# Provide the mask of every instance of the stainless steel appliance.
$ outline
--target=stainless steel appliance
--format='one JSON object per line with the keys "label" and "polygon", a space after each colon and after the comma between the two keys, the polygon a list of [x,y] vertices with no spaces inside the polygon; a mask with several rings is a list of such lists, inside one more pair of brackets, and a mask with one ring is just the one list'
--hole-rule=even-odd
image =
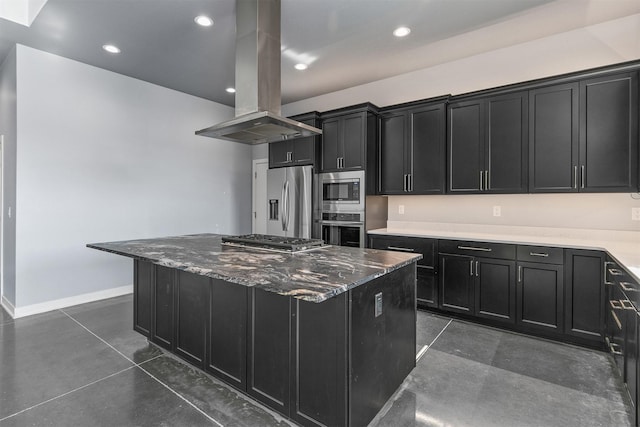
{"label": "stainless steel appliance", "polygon": [[223,236],[222,241],[225,245],[245,247],[252,247],[288,253],[294,253],[308,251],[320,248],[325,244],[321,239],[309,239],[293,237],[279,236],[256,234],[247,234],[249,235],[229,236]]}
{"label": "stainless steel appliance", "polygon": [[365,214],[362,210],[361,212],[322,212],[318,224],[320,228],[320,235],[323,241],[328,244],[334,245],[356,247],[365,247]]}
{"label": "stainless steel appliance", "polygon": [[319,205],[322,211],[329,212],[360,212],[365,210],[365,175],[364,171],[343,171],[345,172],[323,173],[318,175],[318,189]]}
{"label": "stainless steel appliance", "polygon": [[312,198],[313,166],[308,166],[291,167],[271,169],[267,170],[267,198],[268,204],[267,233],[271,235],[304,238],[311,238],[312,224]]}

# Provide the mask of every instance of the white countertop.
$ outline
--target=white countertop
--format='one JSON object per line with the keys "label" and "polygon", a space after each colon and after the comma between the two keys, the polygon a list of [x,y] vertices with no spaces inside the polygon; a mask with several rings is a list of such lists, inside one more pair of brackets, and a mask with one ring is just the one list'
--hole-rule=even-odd
{"label": "white countertop", "polygon": [[636,281],[640,282],[640,232],[629,231],[599,230],[513,226],[500,226],[475,224],[432,223],[388,221],[387,228],[368,230],[369,234],[452,239],[515,244],[525,244],[606,251],[631,273],[635,276]]}

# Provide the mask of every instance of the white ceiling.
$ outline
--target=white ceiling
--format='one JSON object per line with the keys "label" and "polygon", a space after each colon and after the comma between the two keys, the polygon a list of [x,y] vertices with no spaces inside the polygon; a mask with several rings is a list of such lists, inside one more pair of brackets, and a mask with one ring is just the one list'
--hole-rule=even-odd
{"label": "white ceiling", "polygon": [[[630,15],[640,13],[640,0],[282,0],[282,100],[283,104],[400,74],[488,51]],[[29,28],[0,18],[0,60],[4,59],[14,44],[18,43],[163,86],[232,106],[235,97],[225,92],[225,88],[234,85],[235,39],[235,0],[49,0]],[[192,19],[201,13],[214,18],[215,26],[208,28],[198,27]],[[399,40],[390,34],[398,25],[407,25],[413,30],[408,37]],[[109,55],[100,48],[104,43],[114,43],[123,50],[120,55]],[[297,71],[292,66],[299,62],[308,62],[307,71]]]}

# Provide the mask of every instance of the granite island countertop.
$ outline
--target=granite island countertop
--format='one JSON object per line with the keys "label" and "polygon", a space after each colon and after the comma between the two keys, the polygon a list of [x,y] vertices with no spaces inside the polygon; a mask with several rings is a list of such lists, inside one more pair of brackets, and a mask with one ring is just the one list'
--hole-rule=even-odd
{"label": "granite island countertop", "polygon": [[96,249],[171,268],[264,290],[313,302],[321,302],[362,284],[421,259],[422,255],[337,246],[325,246],[309,251],[297,253],[284,253],[255,248],[246,248],[221,244],[222,235],[210,234],[191,235],[87,244],[89,248]]}

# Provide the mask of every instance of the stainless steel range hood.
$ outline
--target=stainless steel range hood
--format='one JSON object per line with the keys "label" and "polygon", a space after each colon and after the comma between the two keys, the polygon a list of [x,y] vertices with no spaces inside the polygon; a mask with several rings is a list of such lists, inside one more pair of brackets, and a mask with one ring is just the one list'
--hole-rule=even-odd
{"label": "stainless steel range hood", "polygon": [[281,56],[280,27],[281,13],[280,0],[236,0],[236,67],[235,71],[236,93],[235,119],[196,131],[196,135],[205,136],[249,144],[255,144],[285,140],[322,134],[322,130],[296,121],[281,117]]}

